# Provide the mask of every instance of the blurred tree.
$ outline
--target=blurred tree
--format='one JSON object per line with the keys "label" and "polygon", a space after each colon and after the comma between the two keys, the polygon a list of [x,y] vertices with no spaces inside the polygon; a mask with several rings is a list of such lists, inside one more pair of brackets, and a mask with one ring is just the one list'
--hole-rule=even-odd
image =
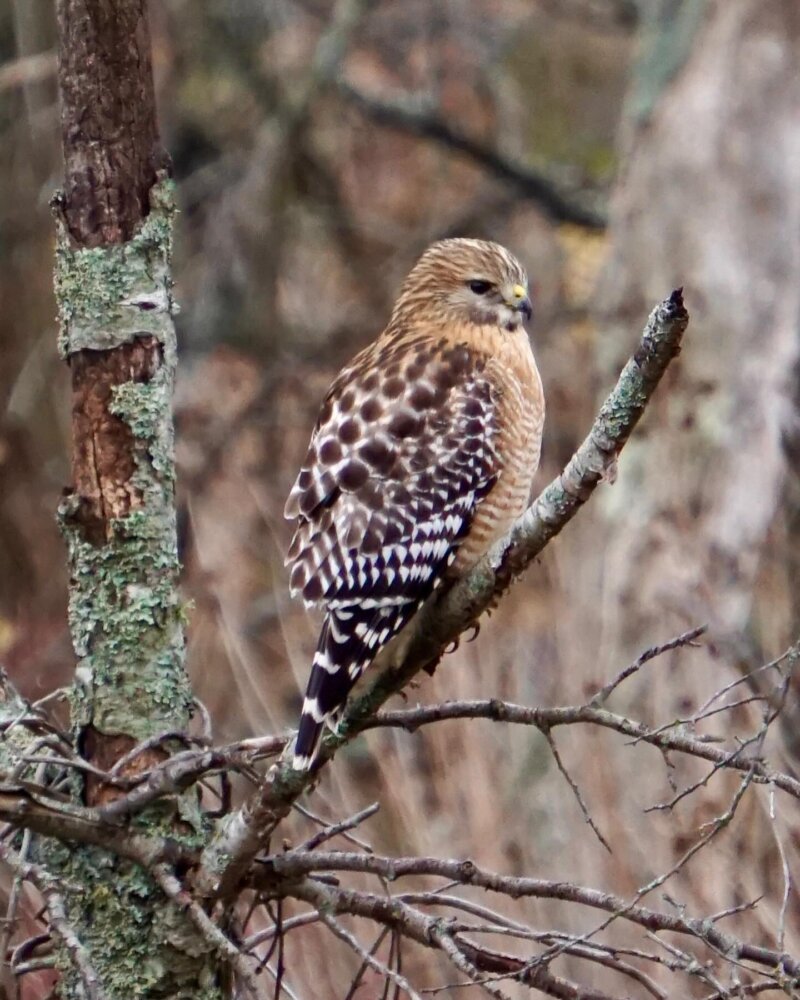
{"label": "blurred tree", "polygon": [[[696,309],[698,340],[684,358],[671,395],[650,418],[648,440],[638,442],[608,503],[607,542],[600,560],[615,571],[604,609],[613,640],[608,648],[609,663],[629,653],[643,632],[666,620],[676,627],[698,619],[710,622],[716,645],[746,670],[777,652],[794,636],[800,605],[785,590],[786,556],[798,550],[797,522],[792,515],[797,488],[793,441],[797,441],[800,343],[800,165],[797,118],[800,101],[800,6],[792,0],[734,0],[725,4],[673,1],[652,5],[651,39],[632,87],[625,179],[616,192],[610,257],[599,286],[599,311],[610,333],[609,345],[658,287],[685,275]],[[600,362],[612,372],[621,354],[613,345]],[[655,472],[665,467],[672,471],[668,481]]]}

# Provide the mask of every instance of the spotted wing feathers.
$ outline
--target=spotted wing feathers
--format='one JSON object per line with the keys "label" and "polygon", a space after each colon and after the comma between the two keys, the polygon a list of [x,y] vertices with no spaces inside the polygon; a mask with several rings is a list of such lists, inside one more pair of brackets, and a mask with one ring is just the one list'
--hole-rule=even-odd
{"label": "spotted wing feathers", "polygon": [[325,401],[306,459],[286,504],[285,516],[299,520],[287,559],[292,591],[311,603],[322,603],[328,611],[313,666],[298,736],[296,766],[309,766],[322,723],[340,711],[355,680],[386,642],[399,631],[442,578],[470,524],[478,503],[490,491],[501,469],[496,449],[495,404],[491,382],[485,376],[482,358],[466,347],[420,338],[414,342],[376,343],[339,376]]}

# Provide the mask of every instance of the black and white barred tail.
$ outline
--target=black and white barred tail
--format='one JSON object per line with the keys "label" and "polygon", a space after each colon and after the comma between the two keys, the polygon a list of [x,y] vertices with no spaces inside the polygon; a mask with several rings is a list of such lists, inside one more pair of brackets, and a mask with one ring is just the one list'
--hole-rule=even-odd
{"label": "black and white barred tail", "polygon": [[294,770],[308,770],[315,760],[323,726],[327,724],[334,732],[350,691],[361,674],[382,648],[410,619],[420,602],[408,601],[369,607],[354,605],[329,609],[322,628],[305,697],[296,740],[293,762]]}

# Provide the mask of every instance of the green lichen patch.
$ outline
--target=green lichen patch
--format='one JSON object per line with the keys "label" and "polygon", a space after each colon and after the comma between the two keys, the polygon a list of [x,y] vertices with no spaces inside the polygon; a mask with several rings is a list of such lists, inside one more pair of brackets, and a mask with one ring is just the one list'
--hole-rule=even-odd
{"label": "green lichen patch", "polygon": [[[171,402],[173,383],[173,369],[165,362],[149,382],[128,382],[113,388],[109,410],[127,423],[136,439],[135,458],[137,469],[133,481],[146,498],[153,488],[160,492],[166,489],[169,494],[166,498],[171,504],[174,484],[174,435],[171,414]],[[159,497],[151,497],[155,502],[159,502]]]}
{"label": "green lichen patch", "polygon": [[188,724],[192,702],[184,667],[184,643],[181,606],[176,592],[179,568],[175,543],[174,514],[173,508],[142,509],[114,522],[111,540],[100,548],[86,541],[70,517],[71,497],[60,508],[61,521],[68,546],[73,583],[70,590],[69,617],[74,647],[81,660],[78,674],[90,676],[92,694],[91,723],[103,733],[124,733],[140,739]]}
{"label": "green lichen patch", "polygon": [[171,339],[174,307],[171,288],[170,265],[174,208],[171,180],[162,180],[151,190],[151,210],[132,240],[120,245],[87,249],[74,247],[63,219],[57,216],[57,233],[55,261],[55,289],[60,321],[59,350],[63,357],[83,349],[111,349],[142,335],[152,335],[166,345]]}
{"label": "green lichen patch", "polygon": [[[184,912],[166,899],[148,875],[139,867],[115,858],[96,848],[80,848],[72,852],[55,845],[48,852],[48,867],[67,885],[81,886],[80,893],[64,892],[68,917],[86,950],[106,996],[111,1000],[132,1000],[170,997],[174,1000],[222,1000],[224,993],[218,981],[218,967],[210,947],[197,932]],[[60,966],[62,974],[58,995],[70,1000],[84,997],[83,986],[68,955],[62,951]]]}
{"label": "green lichen patch", "polygon": [[73,719],[78,729],[90,723],[105,734],[124,734],[140,740],[167,729],[181,729],[189,723],[192,701],[184,666],[183,610],[178,599],[178,563],[174,501],[174,449],[171,401],[176,359],[170,265],[173,206],[171,182],[162,179],[151,191],[151,212],[132,239],[120,246],[87,250],[74,248],[62,224],[58,237],[56,287],[62,326],[62,349],[66,354],[88,347],[104,349],[144,336],[155,336],[162,345],[161,363],[148,381],[132,381],[113,387],[109,410],[130,426],[135,470],[130,480],[140,501],[134,511],[109,523],[104,545],[87,539],[81,528],[77,497],[66,497],[58,514],[67,545],[71,576],[69,616],[74,648],[80,659],[72,697]]}

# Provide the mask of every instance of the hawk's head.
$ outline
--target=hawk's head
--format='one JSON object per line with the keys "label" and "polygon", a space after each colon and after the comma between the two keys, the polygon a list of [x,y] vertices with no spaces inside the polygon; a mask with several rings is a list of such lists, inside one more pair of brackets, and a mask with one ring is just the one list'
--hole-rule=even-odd
{"label": "hawk's head", "polygon": [[521,264],[508,250],[496,243],[471,239],[447,239],[434,244],[425,251],[404,282],[395,310],[395,316],[412,308],[419,319],[427,313],[439,320],[494,326],[513,332],[532,315],[527,276]]}

